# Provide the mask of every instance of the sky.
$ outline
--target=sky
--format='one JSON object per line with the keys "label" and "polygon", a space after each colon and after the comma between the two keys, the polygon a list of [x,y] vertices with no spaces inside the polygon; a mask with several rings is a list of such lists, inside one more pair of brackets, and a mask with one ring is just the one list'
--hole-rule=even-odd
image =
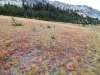
{"label": "sky", "polygon": [[98,9],[100,12],[100,0],[51,0],[54,1],[59,1],[65,3],[77,5],[86,5],[91,7],[95,9]]}

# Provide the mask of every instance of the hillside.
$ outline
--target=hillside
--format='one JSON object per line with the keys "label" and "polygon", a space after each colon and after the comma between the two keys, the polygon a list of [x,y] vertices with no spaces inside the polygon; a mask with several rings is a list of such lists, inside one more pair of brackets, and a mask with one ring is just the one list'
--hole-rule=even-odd
{"label": "hillside", "polygon": [[65,10],[71,10],[75,12],[79,15],[81,16],[82,14],[83,17],[87,17],[88,16],[92,18],[98,18],[100,21],[100,11],[94,8],[88,7],[90,6],[82,5],[73,5],[65,3],[62,3],[57,1],[45,0],[0,0],[0,6],[3,6],[4,4],[8,4],[8,3],[12,5],[16,5],[20,7],[22,7],[23,2],[26,4],[28,4],[32,6],[34,5],[32,4],[38,4],[36,3],[41,2],[45,4],[49,3],[50,4],[56,7],[58,7]]}
{"label": "hillside", "polygon": [[39,20],[32,19],[28,19],[16,17],[13,18],[19,23],[21,22],[24,25],[22,26],[12,26],[12,17],[6,16],[0,16],[0,75],[100,75],[100,50],[100,27],[93,27],[89,26],[85,27],[79,26],[77,23],[75,26],[75,24],[56,22],[51,22]]}
{"label": "hillside", "polygon": [[82,24],[83,26],[88,25],[96,25],[96,26],[100,24],[100,20],[97,18],[92,18],[88,16],[87,17],[83,17],[81,14],[81,16],[72,10],[66,9],[68,10],[63,10],[59,8],[57,8],[51,4],[47,3],[48,4],[45,4],[41,2],[40,2],[36,4],[33,4],[33,8],[30,4],[23,3],[23,6],[21,7],[19,7],[16,5],[5,4],[4,6],[0,6],[0,14],[2,15],[6,15],[20,17],[29,18],[34,19],[32,18],[37,19],[49,21],[62,22],[69,23],[78,24]]}
{"label": "hillside", "polygon": [[63,3],[56,1],[50,1],[50,4],[55,5],[53,6],[58,7],[62,9],[66,10],[70,9],[68,10],[72,10],[81,16],[82,14],[83,17],[87,17],[88,16],[92,18],[98,18],[100,21],[100,11],[91,7],[90,7],[86,5],[75,5],[64,3]]}

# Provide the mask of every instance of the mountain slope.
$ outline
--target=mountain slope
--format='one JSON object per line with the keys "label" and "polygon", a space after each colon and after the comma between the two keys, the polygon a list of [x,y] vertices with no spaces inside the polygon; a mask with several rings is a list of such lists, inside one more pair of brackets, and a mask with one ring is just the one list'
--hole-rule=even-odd
{"label": "mountain slope", "polygon": [[58,7],[65,10],[69,9],[74,11],[80,15],[83,15],[84,17],[88,16],[93,18],[97,18],[100,19],[100,11],[97,10],[85,5],[74,5],[63,3],[56,1],[50,1],[49,3],[55,6],[56,7]]}
{"label": "mountain slope", "polygon": [[100,11],[97,10],[85,5],[73,5],[65,3],[62,3],[57,1],[43,0],[0,0],[0,5],[3,5],[8,3],[11,4],[19,6],[23,6],[22,5],[23,2],[27,3],[31,5],[36,4],[39,2],[45,3],[49,3],[55,6],[56,7],[58,7],[62,9],[67,10],[67,9],[72,10],[80,15],[82,15],[84,17],[88,16],[94,18],[98,18],[100,21]]}
{"label": "mountain slope", "polygon": [[28,3],[29,4],[33,5],[34,4],[38,4],[36,3],[41,2],[46,3],[50,1],[46,0],[23,0],[23,1]]}
{"label": "mountain slope", "polygon": [[22,7],[22,0],[0,0],[0,6],[3,6],[5,4],[18,5],[16,6]]}
{"label": "mountain slope", "polygon": [[73,5],[65,3],[62,3],[57,1],[43,0],[22,0],[25,1],[30,4],[35,4],[39,2],[48,3],[49,3],[55,6],[56,7],[58,7],[62,9],[67,10],[67,9],[72,10],[80,15],[83,15],[83,17],[90,16],[88,17],[96,18],[100,19],[100,11],[97,10],[85,5]]}

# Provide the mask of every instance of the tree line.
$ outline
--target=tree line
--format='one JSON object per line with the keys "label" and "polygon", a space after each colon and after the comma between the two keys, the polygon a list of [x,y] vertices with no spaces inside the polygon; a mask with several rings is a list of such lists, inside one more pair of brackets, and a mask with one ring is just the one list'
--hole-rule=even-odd
{"label": "tree line", "polygon": [[71,10],[63,10],[59,8],[57,8],[54,6],[50,4],[49,3],[45,4],[41,2],[37,3],[38,4],[29,5],[28,3],[26,4],[25,5],[23,1],[23,6],[21,7],[19,7],[16,5],[5,4],[4,6],[0,6],[0,15],[14,16],[18,17],[31,18],[31,19],[33,18],[42,20],[51,21],[61,22],[70,23],[79,24],[88,25],[86,24],[96,25],[100,24],[100,20],[99,22],[98,18],[93,18],[86,16],[88,17],[84,17],[79,15],[75,12]]}

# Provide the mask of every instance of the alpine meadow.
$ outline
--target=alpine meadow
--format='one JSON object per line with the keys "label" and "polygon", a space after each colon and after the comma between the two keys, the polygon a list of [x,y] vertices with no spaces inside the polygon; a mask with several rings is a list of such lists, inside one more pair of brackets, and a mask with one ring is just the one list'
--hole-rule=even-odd
{"label": "alpine meadow", "polygon": [[[2,5],[0,5],[0,75],[100,75],[100,21],[99,16],[96,18],[92,17],[88,15],[84,17],[84,15],[79,15],[80,10],[75,10],[67,9],[68,5],[66,6],[66,10],[56,6],[58,1],[54,1],[48,2],[48,0],[23,0],[19,1],[19,4],[17,3],[18,1],[13,0],[12,2],[7,3],[3,5],[3,2],[6,2],[1,0]],[[95,10],[91,8],[91,12],[95,11],[97,10]],[[62,3],[58,2],[59,6],[61,4],[65,5]],[[15,3],[17,4],[10,4],[12,3],[16,2]],[[52,4],[55,3],[55,5]],[[82,9],[84,6],[82,7],[81,5]]]}

